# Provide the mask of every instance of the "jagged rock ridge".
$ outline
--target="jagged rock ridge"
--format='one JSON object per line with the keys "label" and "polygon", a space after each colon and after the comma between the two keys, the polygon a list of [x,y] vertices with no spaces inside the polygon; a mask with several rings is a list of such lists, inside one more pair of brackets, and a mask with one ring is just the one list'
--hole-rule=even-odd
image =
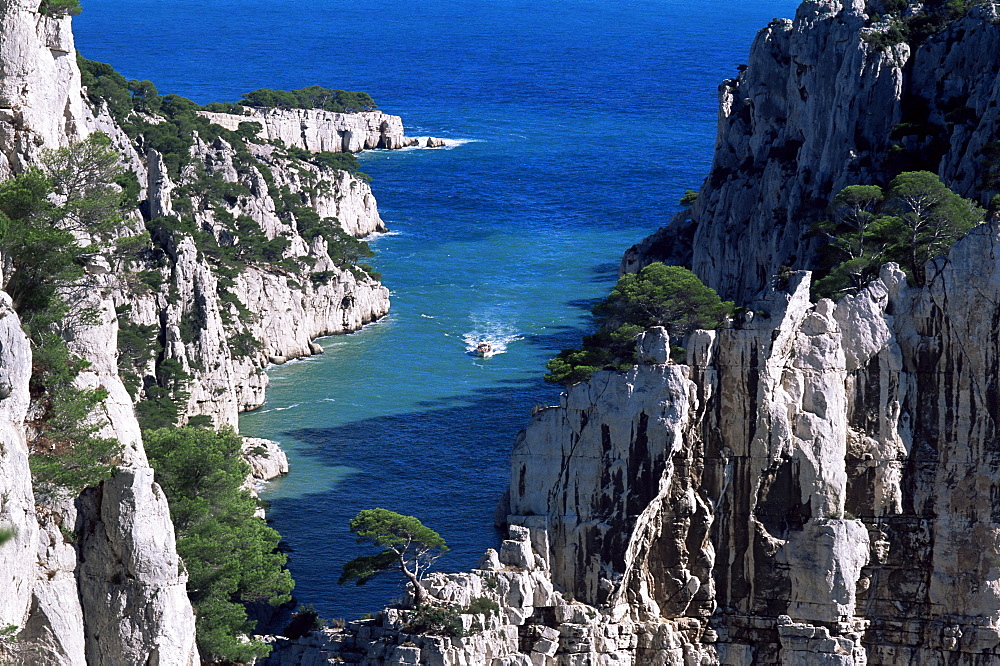
{"label": "jagged rock ridge", "polygon": [[1000,385],[1000,347],[994,334],[1000,315],[1000,224],[982,224],[930,267],[933,280],[923,289],[906,287],[904,274],[891,263],[868,289],[839,303],[809,301],[809,272],[795,272],[753,301],[753,316],[732,329],[696,332],[688,342],[687,364],[672,364],[666,332],[655,329],[639,340],[643,363],[624,373],[602,372],[570,389],[559,406],[537,412],[514,448],[509,502],[510,539],[469,574],[433,575],[423,582],[431,595],[460,609],[479,595],[498,602],[501,615],[478,619],[487,631],[463,638],[412,637],[397,610],[281,648],[275,663],[304,664],[325,650],[357,663],[618,664],[801,664],[992,663],[1000,659],[1000,594],[993,583],[997,566],[995,509],[997,420],[995,386]]}
{"label": "jagged rock ridge", "polygon": [[[39,12],[39,0],[17,0],[0,8],[0,172],[3,179],[39,164],[44,151],[69,145],[96,131],[106,133],[138,180],[147,218],[167,218],[185,207],[199,231],[219,239],[226,233],[226,216],[248,218],[266,241],[284,238],[283,267],[257,262],[226,277],[190,236],[172,234],[158,263],[150,265],[146,259],[95,255],[86,267],[88,288],[68,296],[72,312],[90,311],[94,316],[65,330],[69,349],[91,363],[76,381],[79,388],[103,388],[109,393],[97,416],[105,422],[102,435],[117,438],[124,446],[115,477],[78,495],[48,495],[31,486],[26,436],[32,352],[6,294],[0,294],[0,526],[16,528],[14,539],[0,547],[0,658],[35,664],[151,664],[189,666],[200,663],[184,568],[177,555],[167,503],[146,460],[134,406],[166,360],[176,361],[190,377],[180,419],[206,414],[215,424],[237,425],[237,412],[261,405],[268,363],[321,352],[315,337],[354,330],[388,312],[388,291],[362,269],[337,264],[322,236],[303,237],[292,215],[275,203],[288,192],[321,218],[336,218],[345,235],[360,237],[385,228],[366,180],[352,174],[295,159],[265,143],[251,143],[249,158],[224,140],[196,141],[183,170],[174,173],[157,152],[140,150],[103,105],[92,106],[81,88],[69,17]],[[162,349],[138,372],[139,384],[123,381],[118,341],[124,327],[149,326]],[[139,213],[133,211],[116,231],[119,239],[144,239],[147,230]],[[240,194],[219,201],[198,188],[208,177]],[[403,131],[400,119],[382,114],[378,123]]]}
{"label": "jagged rock ridge", "polygon": [[245,106],[243,115],[202,111],[201,114],[215,123],[235,132],[243,122],[256,122],[262,126],[261,138],[270,141],[279,141],[287,146],[292,146],[313,152],[356,152],[366,149],[395,149],[407,147],[442,147],[448,144],[447,140],[430,137],[405,137],[401,118],[378,111],[368,111],[357,113],[338,113],[315,109],[261,109]]}
{"label": "jagged rock ridge", "polygon": [[823,216],[834,194],[850,184],[884,184],[901,169],[930,168],[958,193],[988,202],[1000,185],[982,186],[988,168],[982,149],[1000,133],[1000,32],[997,5],[991,1],[971,7],[966,16],[912,51],[906,43],[883,47],[865,39],[886,26],[872,21],[879,8],[866,9],[864,0],[803,2],[793,20],[776,20],[757,34],[745,71],[721,84],[719,127],[711,169],[693,206],[675,216],[671,224],[633,247],[624,257],[621,270],[634,271],[657,260],[688,266],[726,299],[747,301],[783,266],[810,269],[816,241],[806,233],[812,223]]}

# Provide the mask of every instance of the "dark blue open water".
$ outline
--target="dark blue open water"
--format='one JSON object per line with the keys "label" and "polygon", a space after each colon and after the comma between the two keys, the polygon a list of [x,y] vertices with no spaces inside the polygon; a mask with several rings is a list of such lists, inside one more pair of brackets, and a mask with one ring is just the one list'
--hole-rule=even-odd
{"label": "dark blue open water", "polygon": [[[592,302],[610,291],[623,250],[668,220],[685,188],[697,189],[710,161],[715,132],[717,85],[743,62],[755,31],[776,16],[791,16],[794,0],[547,0],[171,0],[84,0],[85,12],[75,20],[78,48],[86,57],[111,63],[129,78],[152,79],[162,93],[179,93],[200,102],[233,101],[255,88],[296,88],[314,84],[370,92],[384,111],[401,115],[411,136],[427,134],[467,141],[454,149],[364,153],[360,158],[393,234],[375,240],[376,264],[393,293],[391,316],[357,334],[323,340],[326,355],[274,369],[265,407],[241,419],[242,432],[279,440],[290,454],[292,475],[271,485],[269,517],[288,543],[297,596],[328,617],[354,617],[375,609],[400,592],[399,580],[374,581],[362,588],[336,586],[341,564],[357,553],[346,523],[360,509],[381,506],[417,516],[447,539],[453,551],[439,562],[441,569],[468,569],[497,538],[492,526],[493,510],[508,481],[508,451],[534,405],[554,403],[559,391],[541,382],[545,361],[564,347],[578,345]],[[466,353],[471,340],[493,338],[504,352],[484,361]]]}

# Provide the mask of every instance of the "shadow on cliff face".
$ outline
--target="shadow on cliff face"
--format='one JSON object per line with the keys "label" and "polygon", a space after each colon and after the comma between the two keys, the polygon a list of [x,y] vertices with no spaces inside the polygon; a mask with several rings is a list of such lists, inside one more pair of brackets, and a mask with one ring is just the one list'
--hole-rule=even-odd
{"label": "shadow on cliff face", "polygon": [[[297,582],[294,594],[300,602],[314,604],[322,617],[356,618],[366,612],[374,612],[402,593],[402,577],[386,576],[362,587],[336,585],[343,563],[360,554],[368,554],[357,546],[348,530],[349,521],[359,510],[380,507],[416,516],[446,539],[452,551],[438,562],[438,570],[457,571],[473,567],[486,548],[497,546],[502,537],[493,527],[494,512],[509,479],[509,457],[517,432],[527,425],[533,406],[557,402],[558,389],[539,380],[507,380],[470,394],[420,403],[418,410],[403,414],[365,419],[329,428],[306,428],[282,432],[278,437],[303,466],[312,458],[319,465],[354,468],[327,491],[273,499],[267,515],[289,544],[289,566]],[[282,495],[295,488],[295,461],[290,476],[281,481]]]}

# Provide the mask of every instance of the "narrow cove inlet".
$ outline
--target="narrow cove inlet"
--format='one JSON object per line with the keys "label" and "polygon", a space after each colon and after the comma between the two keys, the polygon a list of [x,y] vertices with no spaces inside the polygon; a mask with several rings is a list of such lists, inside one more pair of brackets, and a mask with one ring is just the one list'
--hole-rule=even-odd
{"label": "narrow cove inlet", "polygon": [[[501,538],[493,527],[494,509],[508,484],[510,448],[535,406],[557,403],[560,389],[542,381],[546,361],[588,332],[590,307],[613,287],[624,250],[668,221],[685,190],[698,188],[709,166],[716,125],[716,90],[721,74],[734,76],[759,25],[793,13],[795,2],[774,0],[719,6],[681,0],[651,4],[597,0],[539,5],[516,0],[456,5],[443,0],[297,3],[277,0],[166,3],[143,1],[90,0],[75,22],[78,49],[85,57],[110,63],[129,78],[154,80],[161,93],[179,93],[200,103],[233,101],[254,88],[292,89],[314,84],[369,92],[385,112],[401,115],[409,136],[432,135],[456,141],[448,148],[365,152],[358,155],[390,232],[368,239],[376,254],[371,263],[391,292],[391,313],[357,333],[321,339],[325,354],[271,368],[266,404],[240,418],[241,434],[278,440],[289,456],[291,473],[264,489],[270,523],[284,538],[298,601],[314,605],[321,617],[351,619],[376,610],[402,593],[402,579],[376,579],[362,587],[336,585],[343,563],[358,554],[347,523],[360,509],[381,507],[416,516],[444,537],[452,550],[437,563],[442,571],[468,569]],[[472,352],[483,339],[498,353],[484,360]]]}

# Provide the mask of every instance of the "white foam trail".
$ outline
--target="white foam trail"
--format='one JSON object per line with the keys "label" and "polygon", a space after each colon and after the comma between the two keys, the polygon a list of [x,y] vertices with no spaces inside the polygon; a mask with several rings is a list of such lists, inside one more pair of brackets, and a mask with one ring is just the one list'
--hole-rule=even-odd
{"label": "white foam trail", "polygon": [[372,241],[377,240],[383,237],[396,236],[402,235],[402,233],[398,231],[393,231],[388,231],[382,232],[374,231],[361,239],[367,241]]}
{"label": "white foam trail", "polygon": [[479,344],[486,342],[490,344],[492,350],[489,356],[505,353],[510,343],[524,339],[522,335],[518,334],[510,324],[491,322],[474,322],[473,330],[463,334],[462,339],[466,346],[466,353],[475,354]]}
{"label": "white foam trail", "polygon": [[267,413],[275,411],[284,411],[292,409],[301,405],[299,403],[295,403],[285,407],[275,407],[268,409],[263,409],[258,413]]}
{"label": "white foam trail", "polygon": [[435,319],[435,317],[430,315],[422,314],[420,316],[421,318],[434,319]]}

